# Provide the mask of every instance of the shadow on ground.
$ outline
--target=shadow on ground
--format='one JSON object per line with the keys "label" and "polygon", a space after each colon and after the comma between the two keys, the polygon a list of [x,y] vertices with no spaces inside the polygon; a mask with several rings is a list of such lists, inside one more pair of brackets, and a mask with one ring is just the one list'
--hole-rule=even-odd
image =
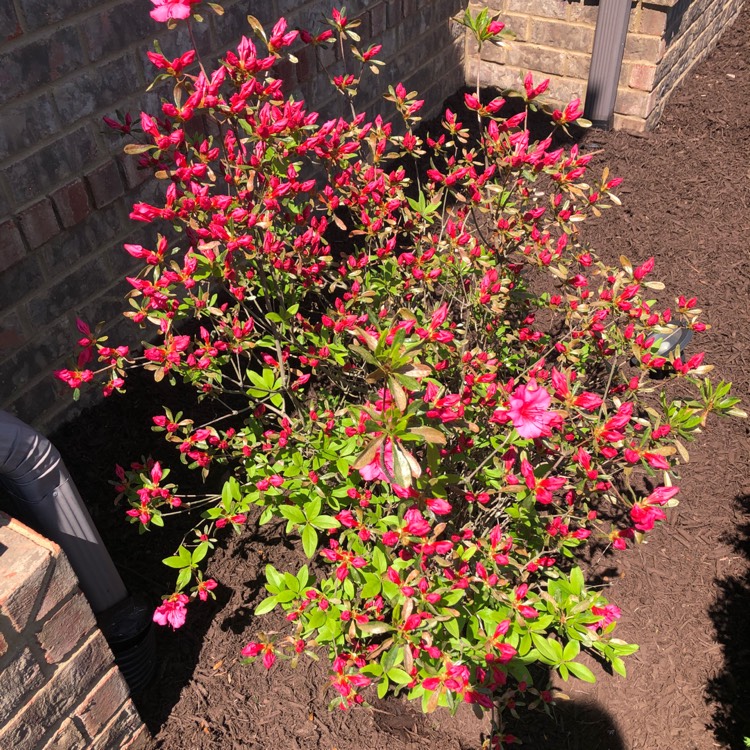
{"label": "shadow on ground", "polygon": [[600,705],[592,701],[570,700],[558,700],[551,716],[539,713],[525,713],[517,719],[510,718],[506,723],[505,731],[523,739],[524,746],[536,750],[625,750],[625,746],[621,733],[614,720]]}
{"label": "shadow on ground", "polygon": [[[706,699],[714,705],[712,729],[718,742],[730,748],[743,748],[743,738],[750,736],[750,568],[746,568],[744,575],[731,575],[715,581],[720,593],[710,612],[715,628],[715,639],[722,647],[724,659],[723,669],[718,675],[709,680],[706,691]],[[750,561],[750,494],[743,494],[736,498],[736,511],[746,521],[739,525],[730,542],[737,552]]]}

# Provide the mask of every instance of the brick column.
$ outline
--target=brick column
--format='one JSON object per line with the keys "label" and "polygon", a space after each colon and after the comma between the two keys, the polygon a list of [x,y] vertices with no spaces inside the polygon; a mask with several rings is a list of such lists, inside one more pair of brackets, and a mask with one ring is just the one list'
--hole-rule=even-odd
{"label": "brick column", "polygon": [[144,750],[151,746],[151,739],[129,696],[127,684],[114,663],[114,658],[64,554],[58,546],[5,514],[0,513],[0,747],[22,750]]}

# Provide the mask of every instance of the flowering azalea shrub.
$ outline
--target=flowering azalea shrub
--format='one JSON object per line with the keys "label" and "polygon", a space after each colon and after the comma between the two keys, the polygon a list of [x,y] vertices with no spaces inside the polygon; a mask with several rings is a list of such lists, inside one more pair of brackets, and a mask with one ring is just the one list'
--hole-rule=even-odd
{"label": "flowering azalea shrub", "polygon": [[[637,649],[614,636],[619,609],[588,584],[577,561],[586,544],[623,550],[665,520],[665,508],[676,504],[675,467],[711,413],[741,415],[726,383],[712,384],[702,353],[685,354],[687,339],[706,328],[695,300],[680,296],[670,308],[651,299],[664,286],[651,278],[654,263],[607,265],[580,241],[578,226],[615,202],[616,178],[585,176],[591,155],[530,137],[527,118],[548,86],[527,76],[517,93],[521,111],[507,115],[504,99],[483,100],[480,90],[464,99],[481,137],[473,142],[458,114],[446,109],[439,132],[424,134],[418,126],[422,101],[400,84],[387,90],[393,121],[356,113],[356,93],[364,76],[377,72],[378,46],[360,50],[355,21],[335,10],[324,32],[297,32],[280,19],[269,35],[251,18],[256,42],[247,37],[211,67],[192,50],[171,61],[157,51],[148,55],[173,93],[159,112],[112,124],[135,138],[126,148],[165,185],[162,203],[134,205],[131,217],[161,229],[149,247],[130,244],[124,250],[144,264],[130,282],[128,319],[145,331],[142,355],[113,345],[82,321],[77,366],[57,374],[73,388],[101,379],[106,394],[124,390],[127,370],[143,367],[157,380],[184,381],[215,403],[220,416],[203,425],[166,407],[152,422],[189,468],[228,476],[220,493],[186,503],[160,463],[148,462],[117,471],[130,522],[147,532],[177,508],[201,512],[194,532],[164,563],[177,571],[176,586],[153,615],[158,624],[181,627],[191,600],[207,600],[217,584],[202,571],[217,530],[282,519],[311,562],[295,572],[266,567],[266,595],[255,615],[281,611],[289,628],[263,631],[260,619],[242,655],[270,669],[278,660],[327,653],[335,704],[345,707],[391,692],[419,701],[425,711],[467,702],[483,707],[546,706],[552,695],[532,678],[535,663],[589,682],[595,677],[577,658],[585,648],[625,675],[624,657]],[[352,114],[325,121],[289,94],[274,68],[300,44],[339,46],[347,71],[330,79]],[[161,21],[194,23],[195,0],[156,1],[152,16]],[[503,26],[485,12],[462,19],[480,44],[501,39]],[[549,112],[554,131],[580,120],[580,103]]]}

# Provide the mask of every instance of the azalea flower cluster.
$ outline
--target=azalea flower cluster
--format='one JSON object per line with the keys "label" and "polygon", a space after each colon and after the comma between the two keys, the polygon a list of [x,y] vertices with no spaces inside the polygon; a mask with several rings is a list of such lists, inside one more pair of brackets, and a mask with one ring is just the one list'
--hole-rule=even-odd
{"label": "azalea flower cluster", "polygon": [[[180,628],[190,599],[206,600],[217,583],[201,573],[217,529],[281,520],[314,564],[293,572],[266,567],[267,591],[255,614],[282,610],[289,632],[256,633],[242,655],[277,670],[279,661],[327,651],[336,706],[356,705],[372,694],[403,693],[427,710],[469,702],[484,707],[547,706],[552,698],[545,685],[534,685],[530,665],[539,662],[567,678],[594,679],[576,657],[587,648],[625,674],[623,658],[637,648],[612,637],[620,611],[586,581],[574,560],[582,544],[624,550],[663,520],[679,489],[672,484],[675,466],[710,412],[740,414],[726,384],[712,385],[702,358],[662,344],[674,333],[704,331],[696,300],[680,297],[670,309],[654,302],[653,260],[605,265],[582,241],[578,227],[616,202],[617,178],[587,175],[589,155],[554,140],[580,116],[577,103],[553,112],[549,137],[534,142],[527,127],[528,112],[539,107],[548,84],[527,76],[517,94],[520,112],[498,98],[483,103],[481,92],[466,95],[464,113],[446,110],[435,133],[419,129],[420,100],[400,83],[387,89],[393,120],[356,113],[325,120],[285,92],[276,66],[295,45],[336,43],[351,54],[346,81],[331,79],[347,105],[378,54],[372,46],[360,51],[356,20],[339,10],[324,31],[297,33],[280,20],[269,35],[251,18],[258,42],[246,37],[212,67],[191,49],[175,60],[148,56],[178,95],[125,131],[139,139],[125,148],[162,179],[164,200],[134,205],[132,219],[155,227],[153,246],[127,245],[125,251],[144,265],[131,277],[128,316],[151,342],[139,356],[80,325],[83,359],[58,376],[72,387],[103,378],[105,391],[124,390],[128,369],[142,366],[159,379],[186,381],[221,413],[205,425],[167,408],[152,421],[183,463],[203,474],[228,475],[220,494],[183,505],[160,463],[119,469],[118,489],[129,505],[128,515],[142,532],[164,523],[163,512],[198,505],[202,515],[195,532],[165,563],[178,571],[177,585],[155,612],[155,621]],[[463,19],[480,44],[502,36],[502,24],[485,12]],[[192,2],[155,2],[158,20],[190,19]],[[696,393],[690,400],[659,399],[655,389],[674,377]],[[480,127],[476,141],[461,120],[466,116]]]}

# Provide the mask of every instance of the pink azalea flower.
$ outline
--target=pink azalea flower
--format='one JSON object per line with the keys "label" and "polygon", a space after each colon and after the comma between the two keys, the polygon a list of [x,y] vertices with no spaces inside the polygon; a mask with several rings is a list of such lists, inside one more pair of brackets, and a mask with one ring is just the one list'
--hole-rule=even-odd
{"label": "pink azalea flower", "polygon": [[172,596],[164,600],[162,604],[156,609],[153,615],[153,621],[162,626],[170,625],[174,629],[180,628],[186,621],[186,605],[190,599],[184,594],[173,594]]}
{"label": "pink azalea flower", "polygon": [[445,500],[438,498],[426,499],[426,506],[436,515],[449,515],[452,511],[452,505]]}
{"label": "pink azalea flower", "polygon": [[191,6],[201,1],[199,0],[150,0],[155,7],[149,14],[156,22],[166,22],[172,19],[179,20],[187,19],[191,14]]}
{"label": "pink azalea flower", "polygon": [[603,607],[593,606],[591,610],[592,614],[600,617],[601,619],[595,623],[587,625],[587,628],[592,630],[599,629],[603,629],[621,617],[621,612],[620,608],[612,604],[608,604]]}
{"label": "pink azalea flower", "polygon": [[559,415],[555,412],[549,411],[552,396],[543,388],[538,386],[536,381],[532,379],[525,385],[520,385],[510,397],[508,415],[519,435],[524,438],[536,438],[550,434],[551,427],[559,421]]}
{"label": "pink azalea flower", "polygon": [[[394,471],[393,456],[393,448],[390,440],[386,440],[382,448],[379,448],[375,456],[371,462],[360,469],[360,474],[363,479],[367,481],[371,481],[382,480],[390,483]],[[383,470],[381,463],[381,458],[387,473],[387,475]]]}
{"label": "pink azalea flower", "polygon": [[429,535],[432,529],[429,523],[417,508],[413,507],[406,511],[404,519],[406,523],[405,530],[410,534],[417,536],[424,537]]}

